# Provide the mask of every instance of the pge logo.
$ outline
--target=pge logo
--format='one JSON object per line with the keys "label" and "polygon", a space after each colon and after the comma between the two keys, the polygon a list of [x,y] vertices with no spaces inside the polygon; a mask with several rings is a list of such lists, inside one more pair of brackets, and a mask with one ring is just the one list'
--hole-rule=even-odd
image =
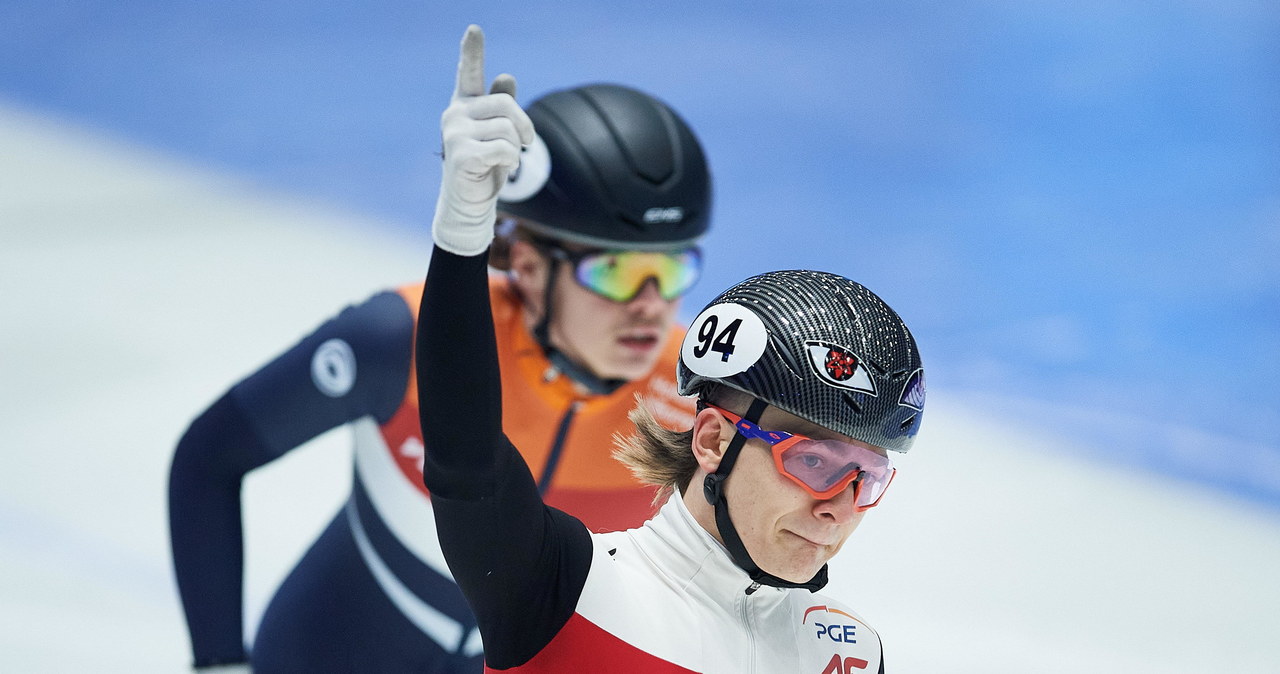
{"label": "pge logo", "polygon": [[817,630],[817,636],[821,641],[824,637],[836,642],[847,643],[856,643],[856,625],[850,625],[815,623]]}
{"label": "pge logo", "polygon": [[[816,617],[814,624],[818,640],[828,639],[840,643],[857,643],[856,634],[857,625],[840,622],[831,622],[829,617],[826,622],[819,621]],[[854,621],[858,622],[855,617],[841,610],[820,605],[811,607],[806,610],[801,624],[807,624],[810,614],[817,612],[839,615]]]}

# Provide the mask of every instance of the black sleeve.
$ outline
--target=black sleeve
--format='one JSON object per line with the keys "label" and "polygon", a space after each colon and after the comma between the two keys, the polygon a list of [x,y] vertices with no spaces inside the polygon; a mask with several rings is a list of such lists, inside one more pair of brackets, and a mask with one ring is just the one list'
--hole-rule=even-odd
{"label": "black sleeve", "polygon": [[196,666],[245,661],[243,650],[241,484],[245,474],[327,430],[367,414],[385,421],[404,398],[408,382],[413,323],[409,308],[397,293],[380,293],[359,306],[348,308],[284,353],[230,389],[191,424],[178,443],[171,463],[168,489],[170,537],[175,574],[187,621]]}
{"label": "black sleeve", "polygon": [[436,248],[433,252],[419,315],[417,367],[421,420],[426,451],[424,482],[432,494],[440,542],[451,570],[475,614],[485,645],[485,660],[492,668],[505,669],[527,662],[548,643],[573,614],[591,562],[592,544],[586,527],[575,518],[544,505],[526,463],[502,432],[501,381],[488,291],[486,256],[464,257]]}

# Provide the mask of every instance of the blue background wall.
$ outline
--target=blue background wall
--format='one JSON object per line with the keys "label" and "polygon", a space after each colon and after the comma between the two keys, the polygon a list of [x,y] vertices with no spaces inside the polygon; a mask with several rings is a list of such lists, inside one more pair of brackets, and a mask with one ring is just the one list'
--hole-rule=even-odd
{"label": "blue background wall", "polygon": [[812,2],[747,9],[735,2],[534,3],[285,2],[9,2],[0,4],[0,100],[108,131],[244,175],[262,184],[372,214],[391,227],[426,233],[438,178],[438,115],[450,95],[459,36],[468,22],[480,23],[488,34],[490,73],[516,73],[524,101],[560,86],[614,80],[652,91],[677,108],[705,140],[718,188],[707,275],[684,309],[686,318],[725,285],[752,273],[780,267],[813,267],[844,273],[874,288],[901,311],[923,344],[932,388],[978,401],[1010,420],[1089,440],[1098,458],[1221,486],[1225,493],[1280,507],[1280,137],[1280,7],[1264,1],[1116,3],[1045,0],[1033,2],[876,3]]}

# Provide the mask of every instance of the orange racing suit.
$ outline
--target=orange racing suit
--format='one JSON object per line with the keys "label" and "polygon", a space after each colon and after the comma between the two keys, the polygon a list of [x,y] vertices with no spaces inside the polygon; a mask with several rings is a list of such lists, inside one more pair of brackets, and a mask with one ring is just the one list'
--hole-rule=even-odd
{"label": "orange racing suit", "polygon": [[[475,623],[440,552],[429,496],[422,482],[423,446],[412,357],[421,283],[380,294],[344,311],[230,390],[193,422],[176,449],[170,476],[170,526],[175,568],[197,666],[246,661],[242,639],[240,482],[244,475],[333,427],[349,423],[354,436],[354,476],[351,497],[277,591],[263,617],[252,650],[253,670],[479,671],[481,646]],[[525,325],[520,300],[504,277],[490,276],[490,297],[502,368],[503,425],[523,450],[546,501],[576,515],[595,532],[635,527],[654,513],[652,488],[641,486],[610,454],[612,435],[632,429],[627,415],[641,394],[662,422],[679,431],[692,426],[693,402],[676,394],[673,376],[683,329],[673,326],[655,369],[649,375],[603,395],[586,394],[553,368]]]}

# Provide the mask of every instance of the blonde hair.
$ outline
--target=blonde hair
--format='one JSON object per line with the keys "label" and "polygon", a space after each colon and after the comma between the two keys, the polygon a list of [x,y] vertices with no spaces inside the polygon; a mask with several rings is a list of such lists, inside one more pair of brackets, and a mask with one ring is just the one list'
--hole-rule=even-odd
{"label": "blonde hair", "polygon": [[[641,396],[637,395],[635,408],[628,415],[636,429],[629,437],[617,432],[614,436],[614,458],[624,464],[640,482],[659,487],[653,503],[660,503],[673,493],[683,494],[700,467],[692,451],[693,429],[682,431],[671,430],[658,422]],[[746,406],[751,399],[750,395],[737,390],[713,384],[700,394],[701,399],[729,409]]]}
{"label": "blonde hair", "polygon": [[677,491],[681,493],[697,471],[698,465],[692,451],[693,430],[675,431],[662,426],[655,418],[643,399],[637,396],[637,405],[628,415],[635,427],[635,431],[630,437],[616,432],[614,436],[615,449],[612,456],[625,465],[640,482],[659,487],[654,500],[655,505]]}

